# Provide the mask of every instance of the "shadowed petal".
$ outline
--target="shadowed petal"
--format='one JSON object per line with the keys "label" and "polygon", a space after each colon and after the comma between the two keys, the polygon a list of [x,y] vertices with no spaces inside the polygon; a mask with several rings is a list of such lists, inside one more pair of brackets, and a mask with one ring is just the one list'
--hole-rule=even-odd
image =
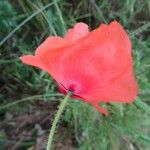
{"label": "shadowed petal", "polygon": [[127,35],[123,29],[120,24],[115,21],[108,25],[102,25],[98,28],[93,31],[83,39],[79,42],[78,42],[71,46],[66,48],[65,53],[63,53],[59,62],[59,71],[61,75],[61,82],[67,90],[71,88],[69,87],[74,87],[74,94],[84,98],[87,101],[93,101],[97,102],[104,101],[114,101],[127,102],[131,102],[137,93],[137,85],[133,73],[132,68],[131,45],[130,41]]}
{"label": "shadowed petal", "polygon": [[91,103],[94,108],[95,108],[100,112],[105,115],[109,114],[108,113],[108,111],[104,108],[100,106],[96,103]]}
{"label": "shadowed petal", "polygon": [[100,81],[96,81],[98,82],[94,84],[96,85],[89,90],[87,89],[88,90],[84,93],[79,95],[85,99],[86,99],[92,102],[126,102],[130,103],[135,99],[133,98],[137,95],[138,87],[137,89],[137,84],[134,78],[132,70],[130,70],[131,68],[125,71],[127,72],[124,73],[119,77],[115,79],[115,78],[111,80],[106,84],[105,85],[100,87],[99,85],[101,84]]}

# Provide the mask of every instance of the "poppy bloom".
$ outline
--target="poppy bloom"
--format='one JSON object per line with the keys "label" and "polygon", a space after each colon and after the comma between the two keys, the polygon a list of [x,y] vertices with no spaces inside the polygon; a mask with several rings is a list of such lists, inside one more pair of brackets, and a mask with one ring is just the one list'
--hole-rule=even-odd
{"label": "poppy bloom", "polygon": [[131,51],[131,43],[127,34],[122,27],[117,21],[113,21],[108,25],[102,24],[97,28],[89,33],[88,26],[84,23],[76,23],[73,28],[69,29],[66,34],[62,37],[56,36],[49,36],[36,50],[34,55],[27,55],[20,57],[23,63],[31,65],[39,68],[49,73],[57,82],[61,92],[65,94],[69,91],[72,93],[72,97],[78,98],[88,102],[102,113],[107,114],[106,110],[98,105],[98,102],[125,102],[129,103],[133,101],[134,98],[137,94],[137,84],[134,77],[133,71]]}

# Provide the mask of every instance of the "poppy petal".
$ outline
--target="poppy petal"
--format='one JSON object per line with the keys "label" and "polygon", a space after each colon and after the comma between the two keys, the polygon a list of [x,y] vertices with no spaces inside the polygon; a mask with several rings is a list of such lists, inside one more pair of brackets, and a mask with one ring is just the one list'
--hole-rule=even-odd
{"label": "poppy petal", "polygon": [[114,21],[108,25],[102,24],[96,29],[90,32],[88,30],[88,26],[83,23],[78,23],[71,29],[65,34],[64,38],[56,36],[50,36],[36,49],[35,56],[29,55],[21,57],[21,59],[24,63],[36,66],[48,72],[58,83],[62,92],[66,94],[67,91],[71,91],[74,97],[77,97],[90,103],[97,109],[102,113],[107,114],[106,110],[98,105],[98,102],[109,102],[113,101],[124,102],[132,102],[134,97],[137,95],[137,84],[134,77],[133,70],[131,51],[131,44],[130,40],[128,36],[121,25],[116,21]]}
{"label": "poppy petal", "polygon": [[23,55],[25,56],[21,56],[20,59],[23,63],[34,66],[38,66],[38,63],[35,57],[36,56],[30,55]]}
{"label": "poppy petal", "polygon": [[48,71],[46,67],[40,63],[40,62],[37,57],[36,57],[32,55],[25,55],[21,57],[20,58],[20,59],[23,63],[37,67],[43,69],[44,71]]}
{"label": "poppy petal", "polygon": [[43,43],[39,45],[35,52],[35,55],[40,56],[44,56],[42,55],[46,56],[44,54],[52,53],[52,50],[60,50],[64,47],[69,44],[69,42],[63,38],[58,36],[49,36]]}
{"label": "poppy petal", "polygon": [[68,39],[68,40],[73,42],[87,35],[88,33],[89,35],[88,25],[84,23],[80,22],[81,23],[76,23],[74,27],[68,30],[64,37],[66,38],[64,39]]}
{"label": "poppy petal", "polygon": [[115,101],[130,102],[134,98],[137,93],[137,85],[134,78],[132,70],[131,44],[131,43],[127,35],[123,29],[120,24],[115,21],[109,25],[103,25],[93,31],[83,39],[81,39],[74,44],[69,47],[66,47],[65,53],[61,54],[61,58],[59,61],[59,68],[62,68],[56,71],[61,72],[61,77],[59,80],[64,86],[68,90],[73,87],[74,94],[84,98],[87,101],[93,101],[97,102],[104,101]]}
{"label": "poppy petal", "polygon": [[100,106],[96,103],[91,103],[94,108],[95,108],[100,112],[105,115],[108,115],[108,111],[104,108]]}
{"label": "poppy petal", "polygon": [[43,67],[47,69],[46,70],[54,79],[58,81],[58,76],[61,76],[60,72],[57,70],[59,70],[58,65],[60,62],[61,57],[64,52],[65,54],[65,47],[69,46],[70,45],[70,41],[69,43],[66,39],[59,37],[53,37],[51,36],[48,38],[36,49],[35,56],[38,60],[40,64],[42,64]]}
{"label": "poppy petal", "polygon": [[19,58],[25,63],[30,65],[35,66],[46,71],[55,79],[57,75],[57,71],[55,67],[55,65],[58,61],[58,58],[62,55],[60,54],[65,52],[64,51],[63,47],[69,45],[69,42],[63,38],[58,36],[50,36],[36,49],[35,54],[36,55],[26,55]]}
{"label": "poppy petal", "polygon": [[137,95],[137,84],[133,76],[133,72],[129,70],[126,70],[127,72],[120,76],[119,79],[113,79],[105,85],[101,87],[98,87],[98,85],[101,83],[97,82],[97,85],[95,83],[95,88],[91,88],[91,90],[87,90],[86,93],[81,94],[81,96],[90,101],[91,98],[91,102],[123,102],[127,102],[129,103],[133,101],[135,96]]}

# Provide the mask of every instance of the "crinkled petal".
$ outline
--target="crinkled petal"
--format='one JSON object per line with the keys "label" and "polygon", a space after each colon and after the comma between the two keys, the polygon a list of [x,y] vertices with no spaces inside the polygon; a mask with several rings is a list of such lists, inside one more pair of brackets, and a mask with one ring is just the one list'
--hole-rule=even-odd
{"label": "crinkled petal", "polygon": [[61,74],[59,80],[67,90],[71,89],[74,93],[74,94],[79,96],[90,102],[91,101],[99,102],[100,101],[116,101],[129,102],[136,96],[137,92],[137,85],[135,81],[132,71],[131,43],[126,33],[123,29],[120,24],[115,21],[108,25],[102,25],[98,28],[93,31],[85,38],[76,43],[70,47],[66,47],[65,53],[63,53],[59,62],[58,70]]}
{"label": "crinkled petal", "polygon": [[134,76],[132,68],[131,43],[126,33],[122,27],[118,22],[114,21],[108,25],[103,24],[99,27],[89,33],[87,25],[82,23],[78,23],[71,29],[67,32],[64,38],[58,37],[49,37],[36,49],[35,56],[27,56],[21,57],[22,61],[26,63],[31,65],[36,66],[47,71],[62,87],[64,94],[66,89],[72,92],[74,97],[78,97],[82,99],[91,103],[96,108],[101,112],[106,113],[106,111],[98,106],[97,102],[108,102],[112,101],[127,102],[132,102],[133,98],[137,95],[137,85]]}
{"label": "crinkled petal", "polygon": [[80,22],[81,23],[76,23],[73,28],[69,29],[65,35],[64,38],[65,36],[65,40],[66,39],[73,42],[89,34],[88,25],[84,23]]}

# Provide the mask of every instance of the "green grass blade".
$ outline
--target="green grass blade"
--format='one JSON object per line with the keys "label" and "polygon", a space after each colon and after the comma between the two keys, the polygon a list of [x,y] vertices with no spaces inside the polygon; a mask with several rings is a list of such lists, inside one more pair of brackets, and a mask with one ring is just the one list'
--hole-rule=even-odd
{"label": "green grass blade", "polygon": [[41,8],[35,12],[27,18],[22,22],[13,30],[0,42],[0,46],[6,41],[18,30],[26,23],[38,14],[42,12],[42,11],[55,4],[61,0],[57,0],[53,2],[52,2]]}

